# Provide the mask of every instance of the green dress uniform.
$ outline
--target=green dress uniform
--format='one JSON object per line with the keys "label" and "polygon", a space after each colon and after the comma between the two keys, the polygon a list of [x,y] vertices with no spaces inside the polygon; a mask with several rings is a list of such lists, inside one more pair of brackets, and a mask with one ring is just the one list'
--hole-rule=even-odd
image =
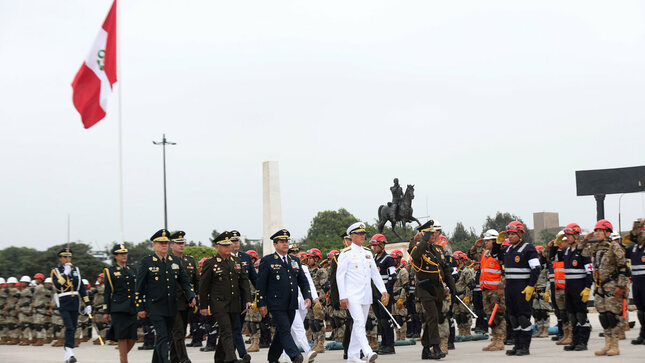
{"label": "green dress uniform", "polygon": [[416,297],[420,300],[425,312],[425,318],[422,339],[423,350],[422,354],[422,358],[432,356],[430,352],[430,347],[435,348],[434,356],[442,356],[439,348],[440,340],[438,325],[444,298],[444,281],[452,293],[455,291],[455,284],[452,274],[452,267],[447,262],[442,248],[435,244],[429,244],[428,239],[431,233],[435,231],[433,227],[433,221],[431,220],[418,228],[424,234],[421,240],[410,250],[411,262],[416,275]]}
{"label": "green dress uniform", "polygon": [[[243,266],[240,258],[232,255],[227,258],[216,256],[204,262],[199,288],[200,309],[209,309],[213,313],[218,324],[220,337],[217,344],[214,358],[216,362],[232,362],[236,360],[235,349],[232,333],[241,311],[240,296],[244,304],[251,301],[249,278]],[[219,245],[231,245],[230,232],[223,232],[213,241]],[[246,355],[247,359],[250,360],[250,356]]]}
{"label": "green dress uniform", "polygon": [[[171,255],[165,256],[159,256],[155,255],[145,256],[141,261],[136,273],[136,283],[135,288],[136,308],[138,312],[145,311],[154,326],[157,337],[152,362],[169,363],[169,345],[172,329],[177,311],[177,283],[182,286],[188,301],[192,300],[195,296],[187,274],[179,260]],[[150,238],[154,242],[168,242],[169,232],[163,228]]]}
{"label": "green dress uniform", "polygon": [[[137,340],[137,310],[135,304],[135,287],[136,271],[135,266],[114,264],[113,266],[104,269],[104,299],[103,312],[110,315],[111,325],[106,337],[107,339],[115,341],[122,339]],[[122,243],[114,246],[112,253],[115,254],[127,253],[128,251]]]}

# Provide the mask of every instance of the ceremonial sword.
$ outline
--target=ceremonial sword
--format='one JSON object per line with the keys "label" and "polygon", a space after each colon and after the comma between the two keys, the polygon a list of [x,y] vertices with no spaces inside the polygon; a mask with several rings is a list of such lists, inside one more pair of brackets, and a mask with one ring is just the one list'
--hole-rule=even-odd
{"label": "ceremonial sword", "polygon": [[469,312],[476,320],[478,317],[461,299],[455,294],[454,296]]}

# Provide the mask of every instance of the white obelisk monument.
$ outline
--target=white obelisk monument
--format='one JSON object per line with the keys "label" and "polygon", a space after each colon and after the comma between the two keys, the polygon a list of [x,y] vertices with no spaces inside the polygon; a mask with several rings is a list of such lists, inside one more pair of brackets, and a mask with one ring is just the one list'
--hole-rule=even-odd
{"label": "white obelisk monument", "polygon": [[277,161],[265,161],[263,164],[263,255],[267,255],[275,252],[270,236],[282,228],[281,200],[279,178],[279,170]]}

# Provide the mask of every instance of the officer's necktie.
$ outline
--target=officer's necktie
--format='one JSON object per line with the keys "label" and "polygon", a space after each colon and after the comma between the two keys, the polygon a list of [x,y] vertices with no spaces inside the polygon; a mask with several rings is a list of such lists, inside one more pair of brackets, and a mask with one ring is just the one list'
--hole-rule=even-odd
{"label": "officer's necktie", "polygon": [[289,266],[287,262],[287,259],[285,255],[283,258],[283,259],[285,266],[286,267],[288,268]]}

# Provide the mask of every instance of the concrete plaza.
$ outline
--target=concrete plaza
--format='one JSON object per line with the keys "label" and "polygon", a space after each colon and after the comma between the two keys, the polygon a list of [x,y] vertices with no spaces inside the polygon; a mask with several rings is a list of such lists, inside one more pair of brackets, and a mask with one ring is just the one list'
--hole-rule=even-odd
{"label": "concrete plaza", "polygon": [[[630,341],[635,338],[640,327],[637,321],[635,328],[626,333],[628,339],[620,341],[620,355],[615,357],[595,357],[593,351],[601,348],[604,344],[604,338],[597,337],[600,330],[600,325],[596,314],[590,314],[593,329],[589,345],[589,350],[581,352],[564,352],[561,346],[557,346],[549,339],[533,339],[531,346],[531,355],[523,357],[506,357],[503,351],[493,352],[482,352],[481,348],[489,343],[486,341],[479,341],[455,343],[456,349],[451,351],[442,361],[465,362],[465,361],[481,363],[492,362],[552,362],[563,358],[569,362],[604,362],[608,361],[633,362],[645,362],[645,345],[631,345]],[[48,346],[38,347],[0,346],[0,362],[6,363],[19,362],[63,362],[64,352],[62,348],[56,348]],[[100,346],[84,343],[74,350],[79,363],[100,362],[119,362],[118,352],[114,346]],[[417,345],[396,347],[397,354],[380,357],[376,362],[421,362],[421,344],[417,341]],[[200,352],[198,348],[187,348],[191,359],[193,363],[206,362],[213,362],[213,352]],[[151,361],[152,351],[140,351],[136,349],[138,343],[129,355],[129,363],[142,363]],[[316,362],[342,362],[342,351],[327,351],[317,357]],[[266,362],[267,356],[267,349],[263,349],[259,352],[252,354],[252,362]],[[635,320],[635,314],[631,313],[631,318]]]}

